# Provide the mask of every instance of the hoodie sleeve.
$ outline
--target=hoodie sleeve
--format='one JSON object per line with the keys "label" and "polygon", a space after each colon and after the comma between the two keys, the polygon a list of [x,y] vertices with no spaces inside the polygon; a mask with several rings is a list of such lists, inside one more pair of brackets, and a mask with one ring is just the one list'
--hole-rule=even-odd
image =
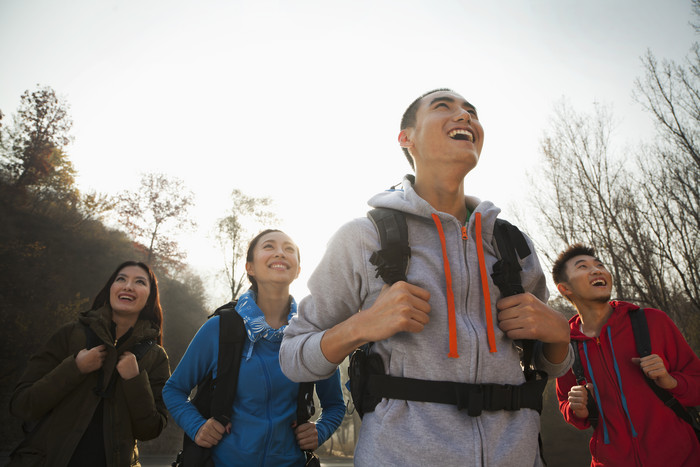
{"label": "hoodie sleeve", "polygon": [[575,377],[572,371],[568,371],[568,372],[556,380],[556,393],[559,405],[559,409],[563,416],[566,422],[581,430],[588,428],[590,425],[588,418],[583,419],[576,416],[570,406],[568,399],[568,394],[570,390],[576,383]]}
{"label": "hoodie sleeve", "polygon": [[[546,285],[546,279],[543,271],[533,243],[529,237],[525,236],[532,253],[524,260],[522,267],[523,289],[531,293],[541,301],[546,304],[550,295]],[[563,375],[570,369],[573,362],[573,355],[571,346],[569,346],[568,353],[565,359],[560,363],[555,364],[548,361],[544,356],[542,345],[536,345],[534,358],[536,368],[545,372],[552,377],[558,377]]]}
{"label": "hoodie sleeve", "polygon": [[349,318],[360,310],[367,295],[366,285],[367,270],[370,254],[366,250],[365,235],[373,229],[370,219],[359,219],[344,225],[330,240],[323,258],[308,281],[310,295],[300,301],[297,314],[286,329],[280,351],[280,366],[287,377],[294,382],[313,381],[329,378],[338,366],[327,360],[321,350],[320,343],[325,331]]}
{"label": "hoodie sleeve", "polygon": [[671,319],[662,311],[654,309],[646,309],[646,315],[651,338],[652,352],[662,357],[669,374],[678,381],[678,386],[668,391],[685,406],[700,406],[700,360],[694,352]]}

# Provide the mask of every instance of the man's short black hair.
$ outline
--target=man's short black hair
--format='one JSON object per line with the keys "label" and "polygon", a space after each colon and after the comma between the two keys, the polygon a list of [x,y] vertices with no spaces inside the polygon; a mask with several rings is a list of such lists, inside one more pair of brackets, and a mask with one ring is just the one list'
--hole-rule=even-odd
{"label": "man's short black hair", "polygon": [[[439,88],[426,92],[417,98],[408,106],[403,115],[401,121],[400,130],[405,130],[403,129],[414,127],[416,123],[416,117],[417,111],[423,98],[433,93],[440,92],[450,92],[454,93],[456,92],[448,88]],[[407,148],[402,148],[405,156],[410,164],[411,168],[415,170],[413,159],[410,154]]]}
{"label": "man's short black hair", "polygon": [[582,255],[590,256],[595,258],[596,256],[594,248],[585,245],[581,243],[577,243],[570,246],[560,253],[554,263],[552,269],[552,276],[555,284],[557,284],[568,281],[568,277],[566,273],[566,263],[574,257]]}

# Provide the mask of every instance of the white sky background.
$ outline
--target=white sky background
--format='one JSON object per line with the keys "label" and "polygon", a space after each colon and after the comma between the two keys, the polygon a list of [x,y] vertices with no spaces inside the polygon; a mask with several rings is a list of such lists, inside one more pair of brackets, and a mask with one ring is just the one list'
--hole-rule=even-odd
{"label": "white sky background", "polygon": [[396,183],[410,170],[396,141],[401,113],[417,95],[437,87],[452,87],[477,106],[486,136],[480,164],[467,178],[467,193],[496,202],[511,219],[516,209],[525,209],[533,189],[524,176],[538,162],[540,141],[556,103],[565,96],[578,111],[590,111],[593,101],[612,106],[621,143],[633,145],[650,138],[654,127],[631,95],[635,78],[643,75],[640,58],[649,49],[659,58],[682,60],[696,37],[688,23],[693,19],[690,0],[561,0],[537,1],[515,0],[290,1],[66,0],[0,0],[0,106],[9,124],[23,92],[39,84],[51,86],[70,103],[75,142],[66,149],[78,172],[78,188],[112,194],[137,187],[143,172],[160,172],[182,179],[197,197],[192,215],[200,225],[197,233],[179,238],[194,269],[201,274],[213,305],[227,298],[223,282],[215,276],[222,263],[211,232],[217,218],[224,216],[234,187],[253,197],[272,197],[283,228],[301,247],[302,273],[291,289],[298,300],[306,293],[306,280],[319,260],[332,233],[345,221],[366,214],[368,197]]}

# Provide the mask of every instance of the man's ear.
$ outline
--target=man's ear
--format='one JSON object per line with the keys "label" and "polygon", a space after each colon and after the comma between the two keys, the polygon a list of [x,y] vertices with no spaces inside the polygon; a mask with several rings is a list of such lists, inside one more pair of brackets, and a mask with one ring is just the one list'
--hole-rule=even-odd
{"label": "man's ear", "polygon": [[398,140],[400,147],[409,149],[413,147],[412,136],[412,128],[407,128],[402,130],[401,130],[398,136]]}
{"label": "man's ear", "polygon": [[556,285],[557,289],[561,295],[565,297],[569,297],[572,293],[572,291],[565,282],[561,282]]}

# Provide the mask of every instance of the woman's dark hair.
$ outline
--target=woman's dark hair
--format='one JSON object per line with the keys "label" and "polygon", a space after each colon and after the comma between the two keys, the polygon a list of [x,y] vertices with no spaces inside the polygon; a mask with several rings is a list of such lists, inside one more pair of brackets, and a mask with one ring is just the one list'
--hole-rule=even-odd
{"label": "woman's dark hair", "polygon": [[[266,229],[256,235],[250,242],[247,250],[246,257],[246,262],[253,262],[254,258],[254,250],[260,239],[264,236],[270,233],[276,232],[285,233],[278,229]],[[257,295],[258,291],[258,286],[256,281],[254,277],[248,274],[247,277],[251,284],[251,288]],[[297,257],[300,262],[300,252],[297,246]]]}
{"label": "woman's dark hair", "polygon": [[146,303],[139,315],[139,319],[147,320],[154,324],[158,330],[157,343],[162,346],[162,333],[163,315],[159,295],[157,279],[150,267],[146,264],[142,262],[132,261],[126,261],[118,266],[114,271],[103,288],[99,292],[93,302],[91,310],[96,310],[110,303],[110,290],[119,273],[125,268],[131,266],[135,266],[139,267],[145,271],[149,277],[150,293]]}

